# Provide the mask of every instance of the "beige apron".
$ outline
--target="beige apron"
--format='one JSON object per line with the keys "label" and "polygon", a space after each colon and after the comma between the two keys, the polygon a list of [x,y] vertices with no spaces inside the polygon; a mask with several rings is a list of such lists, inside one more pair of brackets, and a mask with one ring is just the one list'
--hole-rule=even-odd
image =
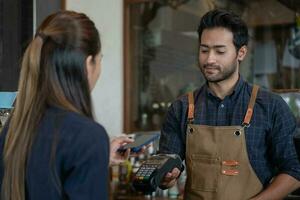
{"label": "beige apron", "polygon": [[215,126],[197,125],[193,124],[194,114],[194,100],[193,93],[189,93],[189,102],[188,119],[186,143],[186,152],[187,178],[185,193],[185,200],[199,200],[203,199],[208,200],[246,200],[256,195],[263,189],[262,185],[251,166],[248,157],[245,139],[245,133],[244,128],[249,126],[258,90],[258,86],[254,86],[252,92],[246,115],[245,114],[244,123],[240,126]]}

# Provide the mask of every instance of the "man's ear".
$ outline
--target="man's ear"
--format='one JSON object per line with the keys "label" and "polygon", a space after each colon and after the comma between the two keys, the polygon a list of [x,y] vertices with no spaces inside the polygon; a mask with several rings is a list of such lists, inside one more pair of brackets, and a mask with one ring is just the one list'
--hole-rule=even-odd
{"label": "man's ear", "polygon": [[245,57],[247,53],[247,46],[243,45],[245,46],[243,46],[238,50],[238,54],[237,57],[238,61],[242,61]]}

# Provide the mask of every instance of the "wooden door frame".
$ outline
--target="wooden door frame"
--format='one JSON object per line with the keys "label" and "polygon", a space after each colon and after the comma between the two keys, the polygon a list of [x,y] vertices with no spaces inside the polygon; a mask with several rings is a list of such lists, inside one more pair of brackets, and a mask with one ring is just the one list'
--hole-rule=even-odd
{"label": "wooden door frame", "polygon": [[131,117],[130,90],[131,84],[130,80],[131,80],[130,56],[130,51],[129,53],[130,45],[130,39],[129,30],[130,30],[129,26],[130,10],[129,5],[130,7],[130,1],[128,0],[124,0],[123,11],[123,18],[124,22],[123,29],[123,39],[124,45],[123,49],[124,69],[124,79],[123,98],[124,102],[123,123],[123,132],[127,134],[130,130],[131,125],[130,127],[131,120],[130,115]]}
{"label": "wooden door frame", "polygon": [[66,0],[61,0],[61,8],[62,10],[66,10]]}
{"label": "wooden door frame", "polygon": [[133,80],[133,73],[132,69],[130,65],[131,61],[131,55],[130,48],[131,50],[130,41],[130,5],[158,1],[156,0],[124,0],[123,3],[123,32],[123,38],[124,44],[123,48],[124,70],[124,86],[123,90],[124,90],[123,96],[124,100],[123,125],[123,131],[124,133],[128,133],[134,131],[134,123],[132,117],[132,109],[131,100],[132,96],[134,93],[134,91],[132,91],[133,86],[131,81]]}

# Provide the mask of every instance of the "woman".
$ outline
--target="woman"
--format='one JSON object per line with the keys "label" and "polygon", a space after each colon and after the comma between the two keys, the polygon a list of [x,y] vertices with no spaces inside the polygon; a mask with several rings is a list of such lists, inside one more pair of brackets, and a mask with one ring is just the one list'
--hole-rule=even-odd
{"label": "woman", "polygon": [[[46,18],[38,29],[35,37],[31,42],[26,50],[23,58],[18,90],[18,96],[15,107],[8,125],[4,129],[0,137],[0,149],[1,161],[0,168],[1,200],[21,200],[30,199],[34,200],[61,199],[94,199],[101,200],[108,199],[109,140],[106,131],[102,126],[95,122],[93,116],[90,92],[94,87],[101,71],[101,46],[98,32],[93,22],[84,14],[68,11],[61,11]],[[116,149],[124,143],[132,141],[125,137],[112,141],[111,160],[118,163],[122,157],[116,153]]]}

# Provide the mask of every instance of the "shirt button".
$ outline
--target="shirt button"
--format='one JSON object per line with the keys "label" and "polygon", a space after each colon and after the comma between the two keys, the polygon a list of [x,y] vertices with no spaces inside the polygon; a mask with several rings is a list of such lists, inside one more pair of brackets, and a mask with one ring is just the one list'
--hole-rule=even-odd
{"label": "shirt button", "polygon": [[225,107],[224,104],[221,104],[221,108],[224,108]]}

